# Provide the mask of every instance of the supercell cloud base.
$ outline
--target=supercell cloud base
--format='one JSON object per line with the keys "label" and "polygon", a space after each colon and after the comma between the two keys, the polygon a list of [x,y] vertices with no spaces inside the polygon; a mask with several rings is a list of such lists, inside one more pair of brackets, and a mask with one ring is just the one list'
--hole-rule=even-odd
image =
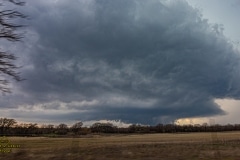
{"label": "supercell cloud base", "polygon": [[141,123],[146,124],[167,123],[179,118],[192,117],[204,117],[227,114],[214,100],[227,98],[239,100],[240,95],[240,54],[223,34],[223,25],[212,24],[202,17],[200,11],[192,7],[185,0],[78,0],[69,2],[65,0],[51,1],[44,0],[42,1],[30,1],[22,8],[24,13],[32,18],[27,21],[28,27],[24,29],[26,33],[24,42],[9,47],[19,57],[18,63],[23,66],[20,71],[25,81],[12,84],[13,93],[0,97],[1,116],[10,117],[27,121],[50,122],[61,122],[77,120],[88,121],[105,119],[110,120],[121,120],[128,123]]}

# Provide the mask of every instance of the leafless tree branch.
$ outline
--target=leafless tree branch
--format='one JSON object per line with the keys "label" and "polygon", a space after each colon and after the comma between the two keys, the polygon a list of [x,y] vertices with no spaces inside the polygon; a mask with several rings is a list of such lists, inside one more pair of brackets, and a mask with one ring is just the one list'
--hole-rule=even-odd
{"label": "leafless tree branch", "polygon": [[[1,39],[5,39],[12,42],[20,41],[23,37],[22,35],[16,32],[19,28],[23,27],[23,25],[19,25],[12,22],[14,19],[23,18],[28,18],[23,14],[15,10],[0,10],[0,37]],[[21,81],[22,80],[18,72],[16,70],[21,67],[19,67],[14,64],[14,61],[17,59],[16,56],[11,53],[4,51],[0,51],[0,76],[3,77],[10,77],[17,81]],[[8,88],[9,83],[8,79],[0,78],[0,91],[4,93],[6,92],[10,92],[11,91],[9,87]],[[3,6],[3,2],[9,2],[14,4],[15,5],[22,6],[26,3],[18,0],[2,0],[2,2],[0,2],[0,6]]]}

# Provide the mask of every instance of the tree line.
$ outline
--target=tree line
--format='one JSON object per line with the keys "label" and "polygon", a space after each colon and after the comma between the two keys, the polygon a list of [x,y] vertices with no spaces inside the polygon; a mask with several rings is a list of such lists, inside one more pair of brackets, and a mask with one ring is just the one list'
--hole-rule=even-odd
{"label": "tree line", "polygon": [[240,131],[240,124],[235,124],[221,125],[217,124],[213,125],[209,125],[205,123],[201,125],[197,124],[193,125],[188,125],[166,124],[158,124],[154,126],[149,126],[137,124],[133,124],[127,127],[120,127],[116,126],[111,123],[103,123],[97,122],[93,124],[89,127],[84,127],[82,122],[77,122],[70,126],[66,125],[68,124],[61,123],[57,125],[47,124],[43,125],[39,125],[36,123],[19,123],[14,119],[4,118],[0,118],[0,136],[58,136],[75,136],[106,133],[107,134],[131,134],[154,133],[178,133],[201,132],[211,132],[234,131]]}

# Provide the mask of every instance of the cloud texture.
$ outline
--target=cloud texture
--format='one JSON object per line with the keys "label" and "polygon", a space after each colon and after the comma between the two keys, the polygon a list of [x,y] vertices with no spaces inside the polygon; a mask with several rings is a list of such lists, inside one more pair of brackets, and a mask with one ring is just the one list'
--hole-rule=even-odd
{"label": "cloud texture", "polygon": [[11,116],[32,119],[66,120],[79,119],[83,120],[118,119],[129,122],[149,123],[168,122],[177,118],[188,117],[196,117],[225,114],[214,101],[214,99],[228,98],[239,99],[240,93],[239,54],[226,39],[223,34],[222,26],[209,24],[207,20],[202,18],[200,12],[190,6],[182,0],[75,0],[70,2],[66,0],[49,1],[45,0],[39,2],[33,1],[27,3],[25,13],[31,16],[30,24],[26,36],[26,43],[16,47],[25,52],[21,54],[22,76],[28,80],[17,84],[13,94],[1,98],[2,112]]}

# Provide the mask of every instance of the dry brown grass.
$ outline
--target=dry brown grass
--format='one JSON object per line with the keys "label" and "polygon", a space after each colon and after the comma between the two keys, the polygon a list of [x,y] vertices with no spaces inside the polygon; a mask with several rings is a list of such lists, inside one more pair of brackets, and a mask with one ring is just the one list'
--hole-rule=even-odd
{"label": "dry brown grass", "polygon": [[39,137],[35,138],[23,137],[10,137],[9,139],[12,143],[21,145],[21,148],[15,149],[9,154],[0,154],[0,159],[9,160],[32,160],[30,159],[39,160],[63,160],[68,159],[73,160],[77,159],[82,160],[113,160],[117,159],[122,160],[136,159],[151,160],[195,160],[199,159],[206,160],[210,159],[235,160],[240,159],[240,132],[226,132],[224,133],[199,133],[177,134],[154,134],[132,135],[95,135],[89,138],[53,138]]}

